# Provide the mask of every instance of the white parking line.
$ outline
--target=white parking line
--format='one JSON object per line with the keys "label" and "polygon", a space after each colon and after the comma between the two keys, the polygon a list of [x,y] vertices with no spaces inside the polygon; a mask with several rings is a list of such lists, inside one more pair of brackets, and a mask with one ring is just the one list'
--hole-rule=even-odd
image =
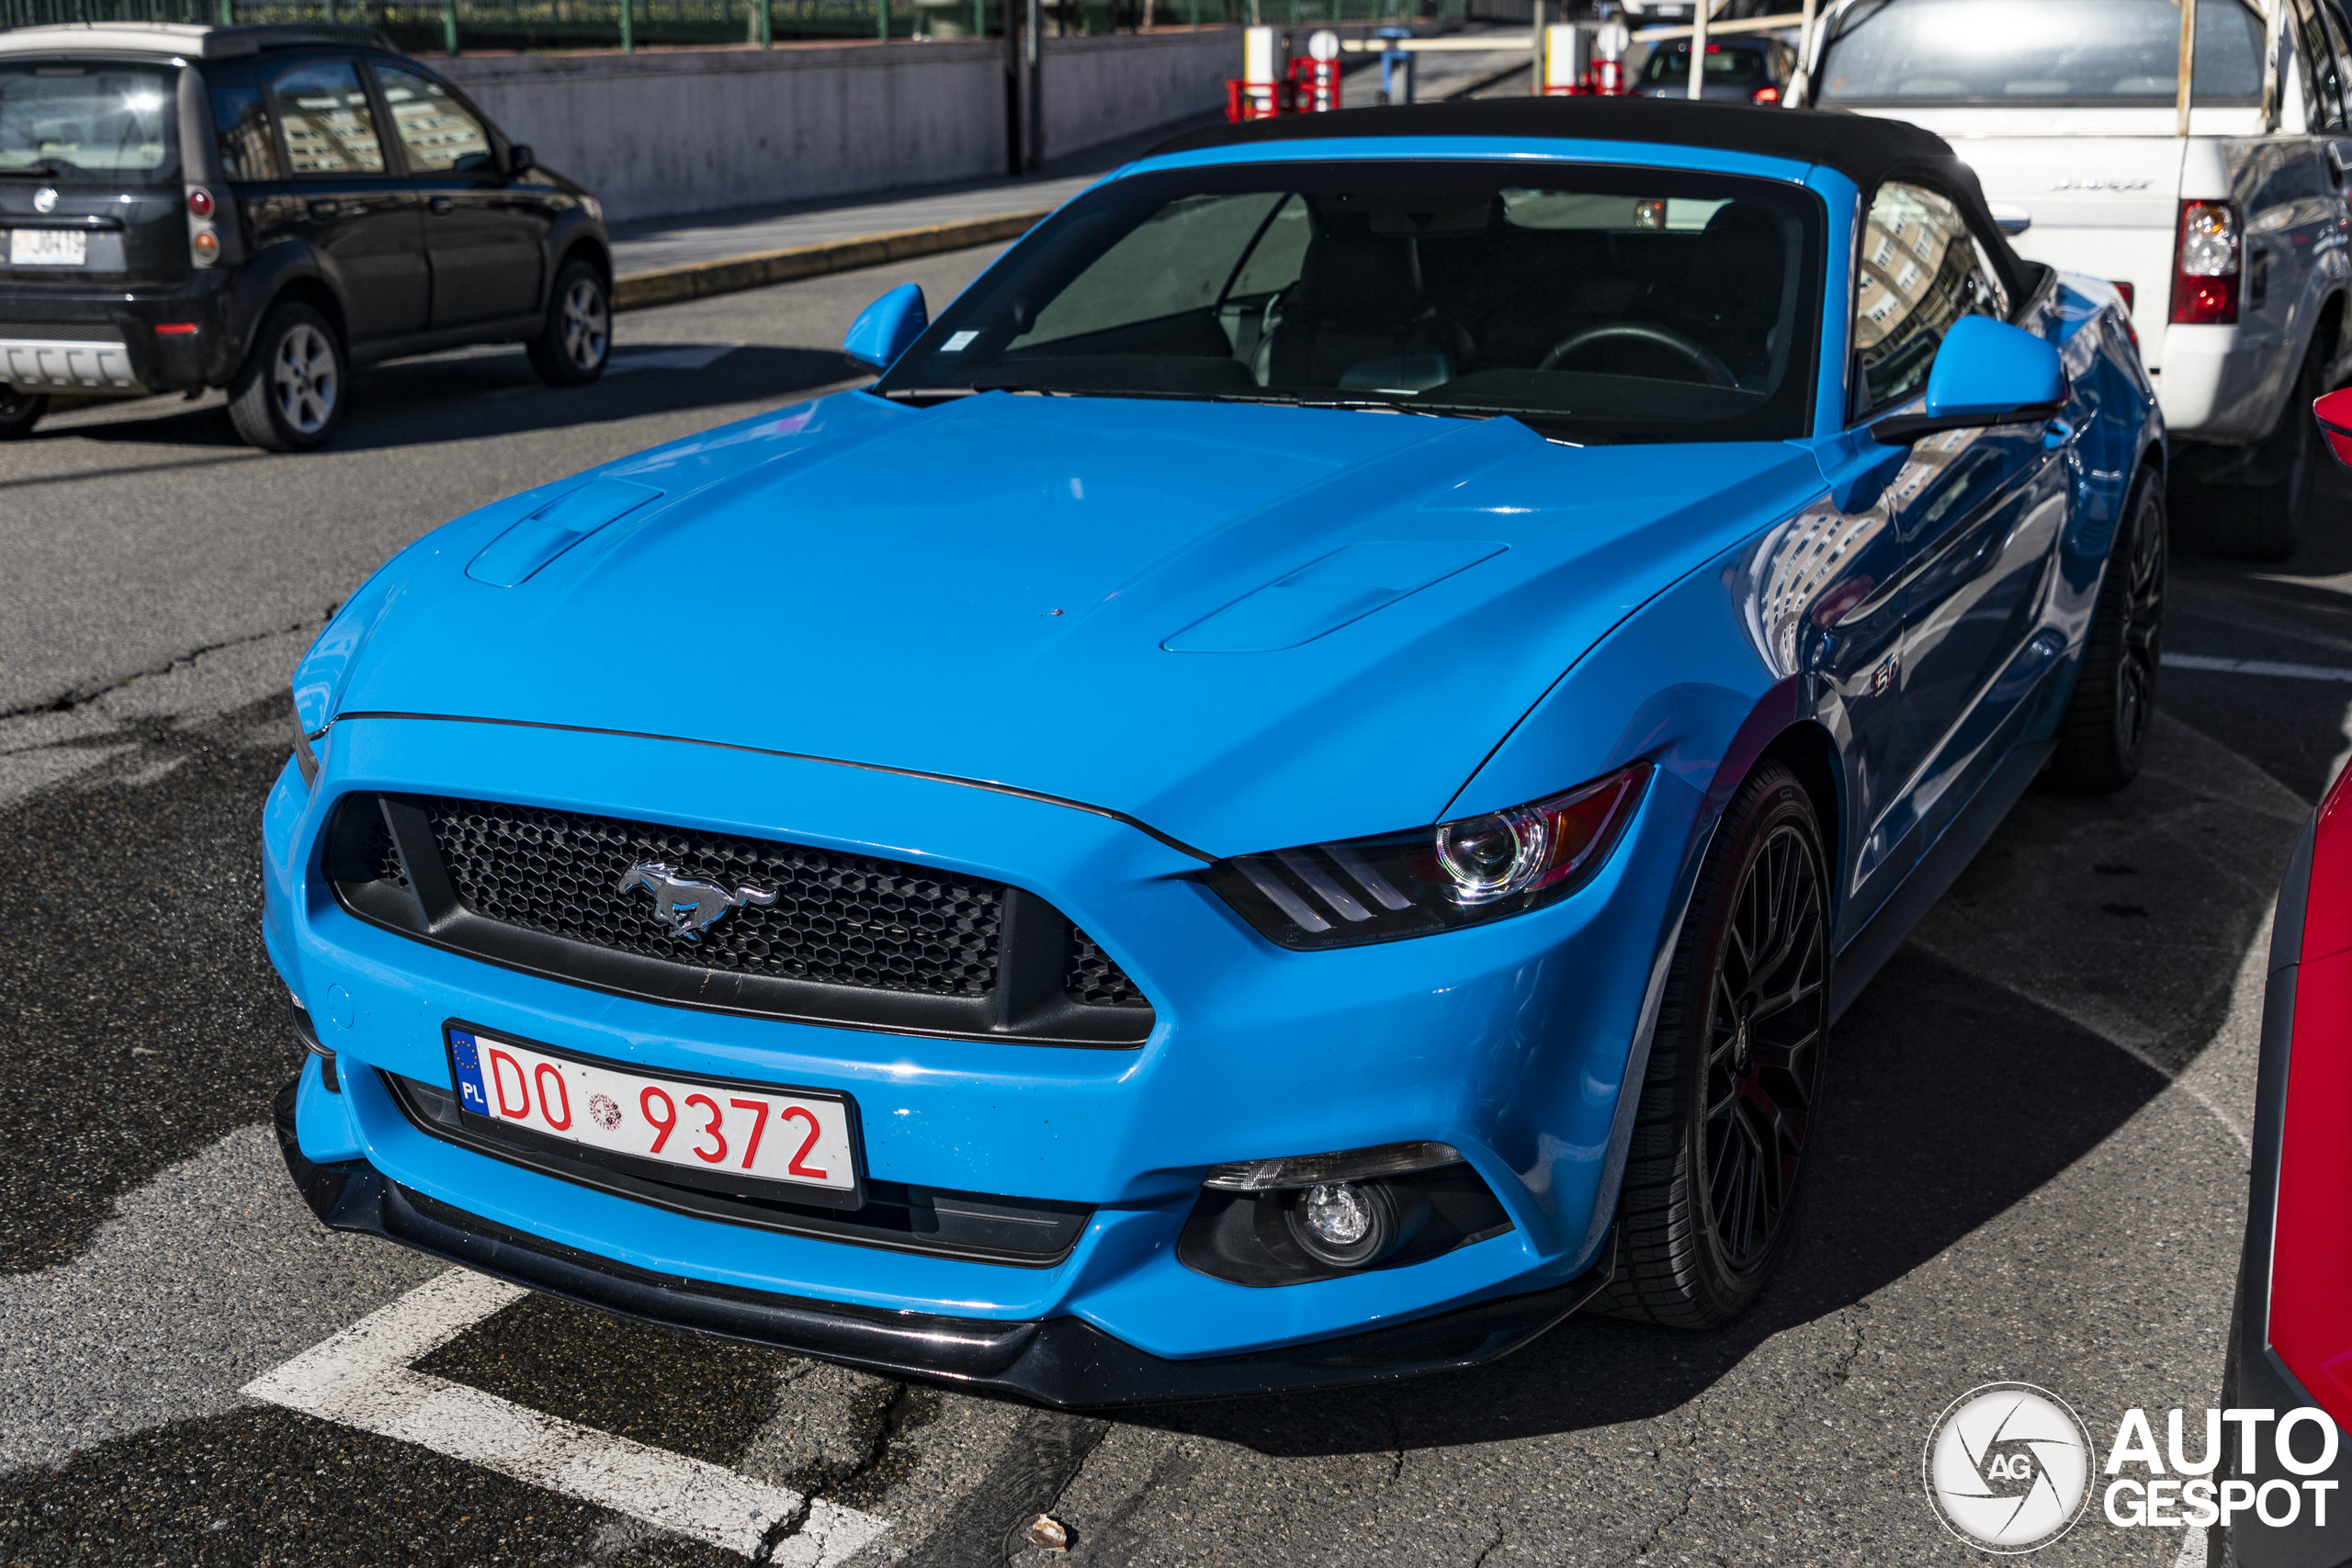
{"label": "white parking line", "polygon": [[[794,1492],[747,1478],[732,1471],[537,1412],[485,1392],[413,1371],[410,1364],[528,1292],[520,1288],[453,1269],[243,1387],[244,1395],[428,1449],[751,1557],[777,1522],[799,1513],[807,1500]],[[770,1562],[797,1568],[823,1568],[846,1559],[889,1528],[884,1518],[816,1501],[799,1530],[781,1542]]]}
{"label": "white parking line", "polygon": [[2298,679],[2352,682],[2352,668],[2192,655],[2168,652],[2163,656],[2162,664],[2167,668]]}

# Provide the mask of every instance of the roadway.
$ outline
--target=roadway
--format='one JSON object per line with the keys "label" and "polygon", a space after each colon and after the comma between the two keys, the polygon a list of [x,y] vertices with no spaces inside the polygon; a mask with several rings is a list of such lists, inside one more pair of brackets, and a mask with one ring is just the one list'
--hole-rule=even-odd
{"label": "roadway", "polygon": [[[1699,1337],[1579,1319],[1492,1370],[1380,1389],[1078,1417],[894,1382],[530,1301],[447,1309],[446,1342],[369,1375],[436,1378],[516,1416],[519,1445],[641,1443],[670,1466],[812,1506],[761,1531],[776,1562],[856,1561],[950,1568],[1007,1562],[1040,1510],[1068,1522],[1078,1563],[1481,1564],[1973,1562],[1919,1496],[1919,1446],[1935,1414],[1976,1383],[2015,1378],[2056,1390],[2106,1435],[2124,1411],[2214,1400],[2244,1199],[2259,960],[2275,880],[2301,819],[2345,754],[2352,654],[2352,488],[2328,476],[2312,544],[2276,569],[2178,559],[2169,648],[2194,660],[2260,659],[2305,668],[2296,678],[2170,669],[2146,775],[2111,800],[2032,795],[1838,1029],[1823,1148],[1782,1279],[1747,1319]],[[380,1307],[433,1314],[437,1263],[318,1227],[289,1189],[266,1122],[269,1096],[300,1058],[256,932],[255,814],[288,744],[287,671],[339,597],[407,539],[492,498],[846,378],[832,344],[859,304],[907,277],[944,299],[988,258],[978,251],[623,316],[614,375],[584,390],[541,389],[516,351],[474,351],[363,371],[333,450],[278,457],[238,446],[218,396],[86,408],[56,417],[0,463],[0,1066],[8,1144],[0,1164],[0,1563],[741,1563],[743,1556],[662,1527],[662,1495],[576,1484],[462,1441],[386,1438],[381,1410],[305,1415],[238,1391]],[[2179,1532],[2117,1530],[2094,1516],[2043,1562],[2171,1564]]]}

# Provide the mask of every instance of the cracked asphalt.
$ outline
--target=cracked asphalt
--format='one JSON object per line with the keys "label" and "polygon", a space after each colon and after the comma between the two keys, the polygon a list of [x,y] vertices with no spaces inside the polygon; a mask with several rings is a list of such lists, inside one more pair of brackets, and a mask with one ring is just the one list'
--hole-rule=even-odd
{"label": "cracked asphalt", "polygon": [[[2261,953],[2276,878],[2301,822],[2346,754],[2347,684],[2171,670],[2146,775],[2109,800],[2030,795],[1837,1032],[1820,1157],[1782,1277],[1748,1318],[1702,1336],[1579,1318],[1491,1369],[1382,1388],[1074,1416],[893,1381],[523,1300],[418,1360],[415,1370],[889,1522],[856,1563],[991,1568],[1035,1553],[1023,1533],[1039,1512],[1064,1522],[1076,1564],[1956,1564],[1976,1557],[1940,1528],[1919,1494],[1919,1448],[1937,1412],[1976,1383],[2017,1379],[2057,1391],[2104,1437],[2128,1406],[2204,1405],[2215,1396],[2243,1203]],[[318,1227],[289,1189],[266,1121],[269,1096],[298,1059],[256,932],[254,820],[288,738],[285,675],[335,600],[408,538],[496,496],[845,378],[831,345],[859,304],[906,277],[944,298],[987,258],[973,253],[621,317],[619,374],[585,391],[541,391],[516,352],[469,352],[363,372],[344,437],[319,457],[267,457],[237,447],[217,397],[81,409],[0,456],[0,1058],[11,1139],[0,1169],[0,1563],[724,1563],[742,1558],[443,1454],[243,1398],[244,1384],[443,1271],[434,1261]],[[2173,651],[2352,669],[2352,486],[2330,475],[2303,554],[2263,570],[2179,556],[2169,636]],[[2115,1529],[2094,1515],[2040,1562],[2168,1565],[2182,1558],[2180,1531]],[[627,369],[631,349],[712,349],[702,367]],[[787,1560],[797,1527],[787,1519],[762,1549]]]}

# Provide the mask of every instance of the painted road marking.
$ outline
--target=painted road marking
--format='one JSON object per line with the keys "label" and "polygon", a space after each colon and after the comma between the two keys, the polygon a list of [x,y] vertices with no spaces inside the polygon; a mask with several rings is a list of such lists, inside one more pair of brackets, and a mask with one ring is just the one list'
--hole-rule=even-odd
{"label": "painted road marking", "polygon": [[2163,667],[2188,670],[2344,682],[2352,682],[2352,668],[2253,660],[2231,659],[2166,652],[2162,659]]}
{"label": "painted road marking", "polygon": [[537,1412],[486,1392],[413,1371],[412,1363],[527,1293],[523,1288],[453,1269],[244,1386],[247,1396],[434,1450],[689,1536],[748,1557],[758,1551],[775,1525],[807,1509],[807,1520],[766,1561],[794,1568],[826,1568],[849,1557],[888,1529],[887,1520],[746,1478],[729,1470]]}

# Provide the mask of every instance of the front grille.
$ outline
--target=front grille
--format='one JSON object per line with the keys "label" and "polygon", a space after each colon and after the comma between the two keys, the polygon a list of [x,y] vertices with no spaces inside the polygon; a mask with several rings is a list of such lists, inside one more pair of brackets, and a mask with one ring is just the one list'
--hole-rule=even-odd
{"label": "front grille", "polygon": [[[995,986],[1002,886],[984,879],[954,877],[902,863],[605,818],[473,801],[420,798],[438,852],[464,905],[492,919],[663,961],[845,986],[964,997],[986,997]],[[620,880],[633,864],[663,862],[683,876],[775,894],[773,905],[745,904],[693,942],[671,934],[652,919],[648,897],[621,892]]]}
{"label": "front grille", "polygon": [[[694,1007],[914,1032],[1118,1045],[1138,1044],[1152,1027],[1150,1003],[1102,948],[1041,899],[993,881],[887,859],[622,818],[444,796],[351,795],[339,807],[329,842],[329,875],[345,908],[365,919],[477,957],[582,985]],[[632,866],[663,863],[675,876],[757,894],[693,937],[674,933],[655,918],[651,897],[621,886]],[[1015,962],[1021,952],[1048,962]]]}

